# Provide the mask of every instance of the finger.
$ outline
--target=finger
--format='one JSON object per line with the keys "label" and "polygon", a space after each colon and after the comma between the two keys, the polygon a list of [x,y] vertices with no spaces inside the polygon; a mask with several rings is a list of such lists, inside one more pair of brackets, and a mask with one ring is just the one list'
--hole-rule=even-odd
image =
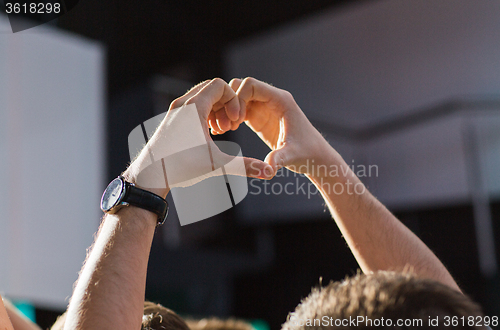
{"label": "finger", "polygon": [[229,86],[236,92],[240,86],[242,82],[242,79],[238,78],[234,78],[230,81]]}
{"label": "finger", "polygon": [[194,102],[206,119],[214,106],[219,102],[225,106],[224,107],[227,116],[231,121],[235,121],[239,119],[240,108],[240,104],[235,92],[233,91],[225,81],[219,78],[215,78],[207,84],[185,103],[189,104]]}
{"label": "finger", "polygon": [[[239,97],[240,107],[240,116],[238,120],[238,121],[232,123],[232,130],[236,130],[239,126],[245,120],[246,116],[246,104],[244,100],[240,98]],[[238,78],[234,78],[230,81],[229,85],[235,92],[238,90],[243,80]]]}
{"label": "finger", "polygon": [[222,109],[220,110],[215,112],[216,122],[218,127],[221,133],[222,132],[223,133],[231,129],[231,122],[227,115],[227,112]]}
{"label": "finger", "polygon": [[189,99],[195,95],[210,82],[210,80],[206,80],[196,85],[190,89],[187,93],[180,97],[174,100],[171,104],[169,109],[174,109],[182,106]]}
{"label": "finger", "polygon": [[248,77],[243,80],[240,85],[236,93],[241,100],[242,100],[247,104],[250,102],[254,101],[266,103],[270,103],[283,104],[283,102],[288,102],[292,99],[291,94],[284,90],[280,89],[258,80],[254,78]]}
{"label": "finger", "polygon": [[260,160],[253,158],[243,157],[247,177],[270,180],[274,177],[276,172],[273,169],[269,164]]}
{"label": "finger", "polygon": [[281,168],[291,164],[290,149],[289,147],[285,146],[285,147],[271,151],[266,157],[264,161],[270,165],[275,173]]}
{"label": "finger", "polygon": [[239,123],[237,122],[231,122],[231,130],[234,131],[238,129],[239,125]]}
{"label": "finger", "polygon": [[[215,168],[219,168],[223,167],[226,174],[264,179],[271,179],[275,174],[273,168],[267,163],[254,158],[244,157],[241,156],[241,149],[239,152],[240,157],[234,155],[235,150],[234,149],[233,143],[226,142],[222,142],[222,144],[217,145],[214,143],[210,146],[213,153],[213,165]],[[221,151],[220,147],[229,152],[230,154]]]}
{"label": "finger", "polygon": [[217,124],[216,120],[216,116],[214,111],[211,111],[208,118],[208,123],[211,130],[211,134],[215,135],[220,134],[222,134],[223,133],[218,130],[220,130]]}
{"label": "finger", "polygon": [[265,162],[254,158],[244,157],[236,157],[225,154],[221,154],[223,155],[219,155],[219,160],[224,160],[224,169],[226,174],[240,176],[246,175],[244,176],[255,178],[268,180],[274,178],[275,172],[271,166]]}
{"label": "finger", "polygon": [[209,120],[209,122],[208,122],[210,126],[210,133],[213,135],[217,135],[221,133],[219,133],[219,129],[218,127],[215,119],[213,120]]}
{"label": "finger", "polygon": [[248,77],[241,81],[239,88],[238,88],[237,92],[238,97],[247,103],[252,101],[267,102],[271,99],[271,86],[260,81],[254,78]]}
{"label": "finger", "polygon": [[235,122],[236,124],[236,128],[242,123],[245,121],[246,115],[246,102],[242,99],[238,97],[238,99],[240,106],[240,110],[239,119]]}

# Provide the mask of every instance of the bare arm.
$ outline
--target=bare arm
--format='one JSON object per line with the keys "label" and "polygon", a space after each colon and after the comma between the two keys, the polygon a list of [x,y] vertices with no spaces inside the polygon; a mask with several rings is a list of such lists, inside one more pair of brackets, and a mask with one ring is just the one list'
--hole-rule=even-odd
{"label": "bare arm", "polygon": [[0,329],[3,330],[13,330],[13,327],[6,309],[4,305],[4,303],[2,298],[0,295]]}
{"label": "bare arm", "polygon": [[[132,206],[121,208],[116,214],[105,216],[92,249],[81,272],[68,308],[64,329],[126,329],[135,330],[140,329],[142,320],[148,258],[158,217],[151,212]],[[124,173],[124,177],[130,182],[136,182],[138,186],[164,197],[168,194],[169,187],[148,188],[140,182],[150,183],[160,177],[164,180],[163,171],[160,166],[160,174],[154,172],[155,167],[148,167],[150,152],[157,153],[174,152],[176,147],[194,134],[194,129],[190,129],[186,114],[190,113],[186,107],[178,108],[185,104],[196,104],[198,118],[194,118],[198,126],[202,125],[202,143],[204,133],[208,143],[210,139],[208,129],[209,115],[231,127],[244,120],[240,112],[240,105],[235,93],[226,83],[219,79],[214,79],[200,84],[185,95],[173,102],[168,114],[138,157]],[[179,159],[174,173],[185,180],[200,174],[196,159],[197,154],[189,153]],[[244,159],[246,165],[258,168],[270,166],[261,161]],[[224,157],[230,157],[217,150],[212,149],[214,163]]]}
{"label": "bare arm", "polygon": [[41,329],[38,325],[34,323],[25,316],[21,314],[15,306],[7,300],[4,300],[4,304],[11,322],[15,330],[41,330]]}
{"label": "bare arm", "polygon": [[[364,273],[382,270],[402,271],[408,267],[420,276],[436,280],[460,291],[458,286],[442,263],[427,246],[368,191],[340,156],[330,147],[318,155],[317,164],[334,165],[341,169],[339,177],[331,176],[306,174],[319,190],[328,206],[332,215]],[[339,185],[343,186],[340,190]]]}
{"label": "bare arm", "polygon": [[[65,318],[55,323],[60,328],[63,321],[63,329],[130,329],[136,330],[141,328],[146,281],[148,259],[153,238],[158,219],[156,214],[134,206],[129,206],[121,209],[115,214],[106,214],[103,218],[94,243],[87,257],[75,287]],[[127,171],[123,174],[130,183],[135,181],[134,176]],[[159,195],[165,197],[169,190],[161,191],[151,189]]]}
{"label": "bare arm", "polygon": [[148,211],[133,207],[121,209],[116,215],[105,215],[98,236],[83,268],[71,299],[65,324],[65,329],[96,329],[100,328],[135,329],[140,329],[145,291],[147,263],[156,224],[156,216]]}
{"label": "bare arm", "polygon": [[[389,270],[402,271],[405,267],[409,267],[420,276],[436,280],[458,290],[459,288],[447,270],[430,249],[415,235],[387,210],[374,196],[370,194],[340,156],[311,124],[296,103],[290,93],[271,86],[249,77],[245,80],[233,79],[230,84],[246,103],[246,122],[272,150],[265,159],[275,170],[283,166],[290,170],[306,174],[320,191],[342,233],[361,268],[365,273],[381,270]],[[329,176],[331,167],[337,167],[339,175]],[[215,133],[223,133],[220,128],[214,127]],[[352,192],[355,185],[360,193]]]}

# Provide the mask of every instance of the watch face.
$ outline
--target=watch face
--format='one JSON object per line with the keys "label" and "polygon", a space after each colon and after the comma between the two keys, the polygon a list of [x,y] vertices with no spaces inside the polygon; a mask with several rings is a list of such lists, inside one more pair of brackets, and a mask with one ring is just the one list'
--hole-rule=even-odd
{"label": "watch face", "polygon": [[120,178],[116,178],[109,184],[104,193],[101,200],[101,209],[106,212],[112,209],[117,203],[119,201],[122,194],[123,186],[123,182]]}

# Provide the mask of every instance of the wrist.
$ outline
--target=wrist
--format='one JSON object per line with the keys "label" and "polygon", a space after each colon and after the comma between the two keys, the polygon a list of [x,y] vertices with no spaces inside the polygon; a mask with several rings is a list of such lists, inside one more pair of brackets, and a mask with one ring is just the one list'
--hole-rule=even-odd
{"label": "wrist", "polygon": [[101,199],[101,209],[106,213],[114,214],[120,211],[121,209],[134,206],[149,211],[157,216],[157,224],[159,225],[163,224],[168,214],[168,204],[164,197],[159,196],[158,194],[163,195],[163,190],[156,189],[144,190],[134,184],[134,178],[129,172],[124,174],[128,177],[120,176],[114,179],[109,183],[104,192]]}
{"label": "wrist", "polygon": [[367,190],[363,183],[359,179],[353,171],[340,155],[330,146],[330,151],[324,153],[319,157],[315,159],[315,164],[310,172],[306,174],[308,178],[324,196],[329,196],[329,200],[333,200],[334,196],[338,197],[345,196],[350,198],[355,195],[364,195]]}
{"label": "wrist", "polygon": [[153,193],[165,199],[168,194],[170,190],[170,189],[166,183],[164,183],[164,187],[162,188],[153,188],[141,185],[141,184],[137,182],[138,180],[137,181],[139,174],[137,168],[133,163],[126,171],[122,173],[122,175],[127,182],[135,184],[137,187],[142,189]]}
{"label": "wrist", "polygon": [[332,178],[339,178],[348,172],[347,165],[339,153],[325,141],[325,144],[318,144],[315,149],[315,151],[310,158],[309,162],[308,170],[305,174],[310,180],[324,180]]}
{"label": "wrist", "polygon": [[308,173],[304,173],[321,191],[324,184],[331,185],[335,185],[339,184],[346,185],[357,184],[361,182],[353,171],[338,152],[332,147],[329,145],[325,148],[312,160],[313,165],[309,169]]}

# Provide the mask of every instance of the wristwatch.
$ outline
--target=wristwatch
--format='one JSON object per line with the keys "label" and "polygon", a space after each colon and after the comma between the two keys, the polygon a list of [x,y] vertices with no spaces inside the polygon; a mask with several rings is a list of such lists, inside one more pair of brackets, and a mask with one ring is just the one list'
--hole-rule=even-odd
{"label": "wristwatch", "polygon": [[125,181],[124,177],[120,176],[111,181],[104,192],[101,199],[101,208],[105,213],[114,214],[120,209],[125,206],[132,205],[155,213],[158,217],[157,225],[162,225],[165,221],[168,214],[168,204],[165,199],[151,192],[136,187],[135,184]]}

